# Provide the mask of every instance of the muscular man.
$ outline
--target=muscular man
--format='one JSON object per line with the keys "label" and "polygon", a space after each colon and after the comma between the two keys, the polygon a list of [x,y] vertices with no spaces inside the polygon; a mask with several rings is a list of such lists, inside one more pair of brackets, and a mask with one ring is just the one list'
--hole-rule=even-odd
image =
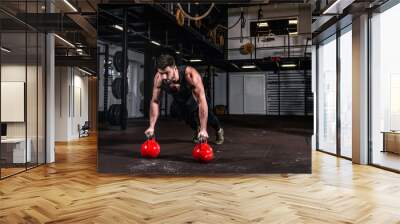
{"label": "muscular man", "polygon": [[222,144],[224,140],[223,130],[218,119],[209,107],[206,97],[201,77],[195,68],[188,66],[176,66],[174,58],[170,55],[164,54],[165,55],[160,55],[157,61],[157,73],[155,73],[152,97],[150,104],[150,127],[144,132],[148,136],[154,134],[154,129],[159,113],[159,97],[162,89],[163,90],[172,95],[174,100],[171,106],[171,114],[185,121],[195,132],[193,140],[196,144],[200,138],[208,138],[207,127],[207,123],[211,125],[216,131],[216,144]]}

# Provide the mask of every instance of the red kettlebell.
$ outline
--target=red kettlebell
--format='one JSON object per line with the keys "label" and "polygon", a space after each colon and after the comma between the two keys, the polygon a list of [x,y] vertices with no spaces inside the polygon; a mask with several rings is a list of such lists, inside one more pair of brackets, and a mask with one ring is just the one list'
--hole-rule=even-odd
{"label": "red kettlebell", "polygon": [[196,144],[192,152],[192,156],[193,156],[195,160],[200,160],[200,150],[201,152],[200,148],[201,150],[200,144]]}
{"label": "red kettlebell", "polygon": [[192,152],[192,154],[195,160],[203,162],[208,162],[212,160],[214,156],[213,151],[213,150],[209,144],[208,145],[207,140],[203,140],[205,141],[200,141],[200,143],[196,144]]}
{"label": "red kettlebell", "polygon": [[141,146],[141,153],[142,157],[151,158],[157,158],[160,153],[160,146],[154,138],[154,136],[148,136],[148,138]]}

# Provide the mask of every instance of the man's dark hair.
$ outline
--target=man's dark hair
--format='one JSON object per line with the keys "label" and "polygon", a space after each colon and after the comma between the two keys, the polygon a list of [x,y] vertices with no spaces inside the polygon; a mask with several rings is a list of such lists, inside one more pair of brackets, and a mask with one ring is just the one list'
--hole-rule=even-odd
{"label": "man's dark hair", "polygon": [[171,66],[175,66],[175,61],[174,57],[168,54],[161,54],[157,59],[157,69],[159,69],[164,70],[166,67]]}

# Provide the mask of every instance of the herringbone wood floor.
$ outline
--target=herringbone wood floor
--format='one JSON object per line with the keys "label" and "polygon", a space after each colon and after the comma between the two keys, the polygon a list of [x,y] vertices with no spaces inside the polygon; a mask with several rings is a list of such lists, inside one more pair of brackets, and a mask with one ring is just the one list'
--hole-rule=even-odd
{"label": "herringbone wood floor", "polygon": [[317,152],[313,152],[313,175],[270,175],[223,177],[135,177],[98,174],[96,170],[96,143],[94,137],[67,144],[57,144],[57,163],[40,167],[22,174],[0,181],[0,223],[374,223],[400,223],[400,175],[375,168],[366,166],[353,165],[348,161]]}

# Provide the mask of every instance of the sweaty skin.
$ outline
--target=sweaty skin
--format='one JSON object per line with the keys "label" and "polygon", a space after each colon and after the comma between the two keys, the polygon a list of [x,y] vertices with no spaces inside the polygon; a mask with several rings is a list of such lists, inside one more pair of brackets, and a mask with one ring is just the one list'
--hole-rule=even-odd
{"label": "sweaty skin", "polygon": [[[152,97],[150,104],[150,126],[145,132],[146,136],[150,136],[154,135],[154,128],[159,115],[159,101],[161,90],[161,86],[162,82],[166,82],[174,89],[178,91],[180,87],[178,70],[176,66],[169,66],[163,70],[159,69],[158,70],[154,78],[153,90]],[[208,107],[205,94],[204,88],[200,74],[193,67],[187,66],[185,71],[185,75],[184,77],[189,85],[192,86],[192,93],[199,107],[200,130],[198,134],[198,138],[208,138],[207,127],[208,111]]]}

